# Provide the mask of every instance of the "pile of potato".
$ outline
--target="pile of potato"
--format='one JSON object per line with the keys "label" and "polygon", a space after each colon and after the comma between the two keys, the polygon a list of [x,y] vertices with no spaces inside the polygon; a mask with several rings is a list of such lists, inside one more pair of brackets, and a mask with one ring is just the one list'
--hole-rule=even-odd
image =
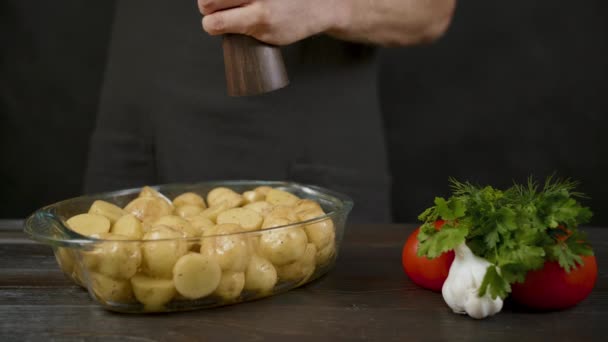
{"label": "pile of potato", "polygon": [[[164,305],[173,300],[193,300],[213,296],[222,302],[237,302],[243,291],[249,291],[261,296],[271,294],[277,282],[305,283],[314,273],[316,268],[330,263],[335,255],[335,228],[331,218],[305,225],[296,225],[285,228],[269,229],[313,219],[325,215],[319,204],[314,201],[300,198],[288,192],[268,187],[261,187],[239,194],[230,189],[221,187],[210,190],[205,199],[193,192],[184,193],[171,200],[150,187],[144,187],[138,197],[122,208],[110,203],[98,200],[93,203],[88,213],[77,215],[67,221],[68,227],[80,234],[105,240],[90,250],[81,252],[83,266],[88,272],[90,284],[97,298],[106,303],[142,303],[147,311],[163,311]],[[58,249],[57,256],[62,268],[84,283],[82,276],[65,249]]]}

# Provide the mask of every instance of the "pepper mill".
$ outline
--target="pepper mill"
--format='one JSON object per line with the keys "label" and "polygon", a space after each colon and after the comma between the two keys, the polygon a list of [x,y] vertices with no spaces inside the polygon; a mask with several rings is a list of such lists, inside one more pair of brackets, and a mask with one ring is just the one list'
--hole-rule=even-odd
{"label": "pepper mill", "polygon": [[249,36],[237,34],[228,34],[223,36],[223,44],[225,71],[228,95],[233,96],[244,96],[257,95],[273,91],[284,87],[288,85],[289,81],[281,52],[279,47],[267,44]]}

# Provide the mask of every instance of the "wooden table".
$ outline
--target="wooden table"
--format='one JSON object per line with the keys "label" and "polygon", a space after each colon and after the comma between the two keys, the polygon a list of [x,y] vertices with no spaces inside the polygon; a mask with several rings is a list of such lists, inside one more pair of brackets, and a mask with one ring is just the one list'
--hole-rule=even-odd
{"label": "wooden table", "polygon": [[330,340],[419,341],[423,340],[470,341],[524,341],[551,340],[581,341],[600,340],[608,331],[608,229],[586,228],[594,244],[600,271],[596,288],[589,298],[575,308],[561,312],[531,313],[507,304],[503,312],[489,319],[478,321],[452,313],[443,302],[441,295],[419,288],[410,282],[402,270],[400,258],[401,248],[414,225],[352,225],[348,227],[336,268],[326,276],[309,285],[278,296],[253,302],[215,309],[160,315],[131,315],[111,313],[100,308],[83,289],[71,284],[58,269],[49,247],[30,241],[21,231],[21,221],[0,221],[0,341],[46,340],[145,341],[180,340],[225,340],[230,341],[253,340]]}

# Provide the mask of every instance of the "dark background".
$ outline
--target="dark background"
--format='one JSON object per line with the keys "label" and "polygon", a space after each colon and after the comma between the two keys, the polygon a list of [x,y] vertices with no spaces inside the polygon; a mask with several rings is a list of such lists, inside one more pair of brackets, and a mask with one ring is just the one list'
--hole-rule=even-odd
{"label": "dark background", "polygon": [[[582,181],[581,189],[592,197],[586,201],[596,213],[593,224],[608,224],[607,146],[608,106],[608,25],[605,19],[608,3],[602,0],[556,1],[552,0],[496,2],[481,0],[459,1],[453,24],[444,38],[430,46],[381,50],[379,79],[383,112],[387,130],[394,186],[393,209],[396,222],[413,221],[420,211],[431,204],[434,196],[448,194],[447,180],[449,176],[480,183],[507,187],[513,180],[524,181],[530,173],[541,178],[553,172]],[[92,130],[105,63],[113,12],[113,1],[66,0],[57,2],[7,0],[0,2],[0,159],[1,198],[0,217],[23,217],[40,206],[81,193],[89,136]]]}

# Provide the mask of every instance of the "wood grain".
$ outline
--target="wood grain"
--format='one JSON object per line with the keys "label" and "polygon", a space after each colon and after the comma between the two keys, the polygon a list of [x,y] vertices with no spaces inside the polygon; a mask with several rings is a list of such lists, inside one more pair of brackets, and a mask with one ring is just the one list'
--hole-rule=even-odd
{"label": "wood grain", "polygon": [[223,41],[224,58],[227,89],[229,96],[244,96],[257,95],[273,91],[284,87],[288,85],[289,81],[280,49],[278,47],[266,44],[247,36],[230,34],[224,36]]}
{"label": "wood grain", "polygon": [[573,309],[559,312],[533,313],[508,304],[498,316],[482,321],[478,321],[450,313],[439,294],[418,288],[409,281],[401,269],[400,256],[402,244],[413,229],[414,225],[353,225],[348,227],[336,268],[326,276],[308,285],[285,294],[253,302],[214,309],[172,314],[148,315],[129,315],[112,313],[99,308],[85,291],[67,281],[56,267],[50,248],[30,242],[11,224],[0,222],[0,336],[2,341],[41,340],[159,341],[220,340],[230,341],[253,340],[281,340],[350,341],[354,340],[391,341],[516,341],[552,340],[556,341],[601,340],[608,317],[608,275],[603,266],[608,264],[608,229],[586,228],[594,245],[600,270],[596,288],[588,299]]}

